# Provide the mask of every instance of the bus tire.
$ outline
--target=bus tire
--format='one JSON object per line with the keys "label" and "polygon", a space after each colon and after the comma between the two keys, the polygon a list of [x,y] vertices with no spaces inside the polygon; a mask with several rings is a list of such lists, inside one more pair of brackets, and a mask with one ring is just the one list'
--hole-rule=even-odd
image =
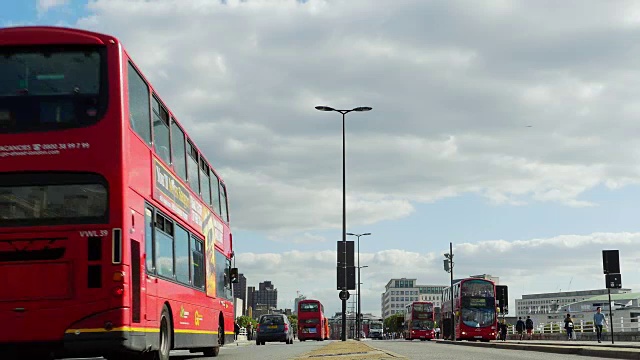
{"label": "bus tire", "polygon": [[219,354],[220,347],[209,347],[211,348],[207,348],[203,349],[203,352],[204,356],[209,357],[217,357]]}
{"label": "bus tire", "polygon": [[163,309],[160,319],[160,336],[159,349],[157,353],[156,359],[161,360],[170,360],[170,351],[172,347],[171,338],[172,340],[172,332],[171,321],[170,317],[169,312],[166,306]]}

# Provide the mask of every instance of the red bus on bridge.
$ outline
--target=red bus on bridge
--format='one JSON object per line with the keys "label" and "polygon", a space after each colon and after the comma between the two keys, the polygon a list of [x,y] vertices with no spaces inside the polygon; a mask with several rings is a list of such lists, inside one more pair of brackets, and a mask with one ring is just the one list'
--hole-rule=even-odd
{"label": "red bus on bridge", "polygon": [[[495,285],[493,281],[477,278],[468,278],[459,280],[453,284],[453,310],[451,302],[451,287],[448,287],[443,290],[442,313],[442,323],[443,339],[451,339],[455,331],[455,340],[476,340],[487,341],[496,339],[497,329],[496,299],[495,294]],[[452,312],[455,312],[455,324],[452,325]]]}
{"label": "red bus on bridge", "polygon": [[435,338],[435,332],[434,327],[435,317],[434,306],[432,302],[424,302],[416,301],[406,306],[405,319],[404,336],[406,340],[410,340],[419,339],[423,341],[427,340],[431,340]]}
{"label": "red bus on bridge", "polygon": [[226,186],[195,143],[150,84],[119,41],[110,35],[58,27],[16,27],[0,29],[0,290],[0,325],[5,330],[0,338],[0,359],[13,358],[9,351],[36,350],[67,356],[101,356],[118,359],[125,355],[168,360],[170,349],[188,349],[216,357],[220,347],[234,340],[234,316],[230,278],[238,272],[231,268],[232,238],[229,223]]}
{"label": "red bus on bridge", "polygon": [[324,315],[324,308],[320,301],[316,300],[307,299],[299,301],[298,306],[298,337],[300,341],[311,340],[315,340],[322,341],[329,338],[329,326],[328,319]]}

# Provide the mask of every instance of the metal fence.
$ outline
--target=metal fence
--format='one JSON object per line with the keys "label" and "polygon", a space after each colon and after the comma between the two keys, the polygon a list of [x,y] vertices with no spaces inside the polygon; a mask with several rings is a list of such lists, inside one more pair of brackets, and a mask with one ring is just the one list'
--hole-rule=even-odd
{"label": "metal fence", "polygon": [[[610,326],[613,325],[613,332],[640,332],[640,317],[613,317],[613,324],[605,324],[603,327],[603,332],[606,332],[610,331]],[[544,334],[563,333],[565,332],[564,325],[564,321],[541,323],[534,327],[534,333]],[[589,332],[595,332],[595,327],[592,321],[579,320],[574,322],[574,332],[578,333]],[[509,334],[516,334],[515,325],[510,325],[508,331]],[[607,317],[607,322],[610,320]]]}

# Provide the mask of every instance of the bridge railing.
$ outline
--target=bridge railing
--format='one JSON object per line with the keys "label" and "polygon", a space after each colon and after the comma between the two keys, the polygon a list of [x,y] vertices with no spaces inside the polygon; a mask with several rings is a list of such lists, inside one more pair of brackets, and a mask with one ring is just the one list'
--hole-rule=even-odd
{"label": "bridge railing", "polygon": [[[603,327],[603,332],[609,332],[611,325],[613,325],[613,332],[640,332],[640,317],[613,317],[613,324],[606,324]],[[534,327],[534,333],[548,334],[559,333],[565,333],[564,325],[564,321],[558,321],[554,322],[541,323]],[[574,332],[596,332],[593,321],[578,320],[574,322]],[[515,324],[508,327],[508,334],[516,334]],[[607,317],[607,323],[609,320]]]}

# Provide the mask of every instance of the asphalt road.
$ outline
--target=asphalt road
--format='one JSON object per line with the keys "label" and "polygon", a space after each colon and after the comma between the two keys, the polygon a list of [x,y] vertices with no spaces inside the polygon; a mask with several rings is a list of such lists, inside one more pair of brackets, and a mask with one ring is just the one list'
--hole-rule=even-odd
{"label": "asphalt road", "polygon": [[430,342],[398,340],[387,340],[383,341],[374,341],[367,343],[373,347],[404,356],[409,359],[440,359],[444,360],[475,359],[480,360],[484,359],[497,360],[523,360],[527,359],[536,360],[543,359],[566,360],[577,360],[602,359],[597,357],[589,357],[573,355],[553,354],[539,352],[489,348],[489,349],[465,346],[444,344],[437,344],[434,342]]}
{"label": "asphalt road", "polygon": [[[257,346],[254,341],[249,344],[243,344],[239,346],[233,344],[222,347],[217,357],[204,357],[201,352],[192,354],[187,351],[171,351],[171,360],[211,360],[215,359],[230,360],[280,360],[293,358],[319,348],[328,344],[328,341],[321,342],[313,341],[300,342],[296,340],[293,344],[289,345],[282,343],[267,343],[263,346]],[[82,358],[82,360],[99,360],[103,358]],[[75,359],[72,360],[80,360],[79,358]]]}
{"label": "asphalt road", "polygon": [[[556,360],[582,360],[601,359],[596,357],[589,357],[573,355],[553,354],[530,351],[488,348],[482,348],[445,344],[438,344],[431,342],[396,340],[387,340],[381,341],[373,340],[366,343],[375,348],[403,356],[409,359],[438,359],[445,360],[474,359],[481,360],[485,359],[496,360],[535,360],[552,358]],[[187,351],[172,351],[171,360],[187,360],[194,359],[211,360],[215,359],[232,360],[278,360],[291,359],[324,346],[331,342],[327,341],[321,342],[312,341],[300,342],[296,340],[293,344],[289,345],[282,343],[268,343],[264,346],[256,346],[254,342],[238,346],[234,344],[222,348],[218,357],[205,357],[200,354],[192,354]],[[82,360],[98,360],[102,358],[86,358]]]}

